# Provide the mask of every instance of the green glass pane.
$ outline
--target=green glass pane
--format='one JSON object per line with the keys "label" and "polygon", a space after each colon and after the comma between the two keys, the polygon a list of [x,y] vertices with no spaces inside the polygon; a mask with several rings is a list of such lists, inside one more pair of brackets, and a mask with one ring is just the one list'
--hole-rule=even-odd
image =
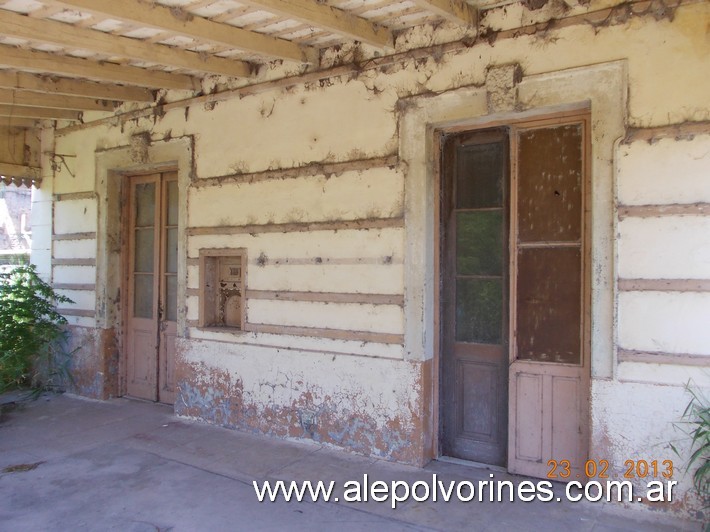
{"label": "green glass pane", "polygon": [[503,240],[504,219],[502,210],[488,211],[456,212],[456,270],[458,275],[501,275],[503,268],[504,245]]}
{"label": "green glass pane", "polygon": [[177,321],[177,275],[168,275],[166,278],[166,310],[165,308],[166,316],[167,321]]}
{"label": "green glass pane", "polygon": [[136,274],[134,277],[134,317],[151,319],[153,316],[153,274]]}
{"label": "green glass pane", "polygon": [[154,225],[155,221],[155,183],[136,184],[135,193],[136,214],[135,225],[138,227],[145,227]]}
{"label": "green glass pane", "polygon": [[456,186],[456,208],[474,208],[499,207],[503,205],[503,174],[505,167],[505,146],[503,140],[489,143],[464,145],[458,147],[456,155],[457,159]]}
{"label": "green glass pane", "polygon": [[168,181],[167,186],[168,201],[167,206],[167,224],[173,226],[178,225],[178,186],[177,181]]}
{"label": "green glass pane", "polygon": [[177,253],[178,249],[177,228],[167,229],[166,244],[166,273],[177,273]]}
{"label": "green glass pane", "polygon": [[501,345],[503,322],[503,287],[501,279],[456,279],[456,341],[461,342],[492,344]]}
{"label": "green glass pane", "polygon": [[138,229],[135,232],[135,245],[134,268],[134,272],[151,273],[154,271],[154,230],[151,226],[150,228]]}

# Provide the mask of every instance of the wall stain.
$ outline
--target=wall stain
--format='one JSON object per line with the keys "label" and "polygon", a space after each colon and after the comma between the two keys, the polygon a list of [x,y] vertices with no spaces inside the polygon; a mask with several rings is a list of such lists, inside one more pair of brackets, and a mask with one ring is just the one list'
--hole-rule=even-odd
{"label": "wall stain", "polygon": [[[342,391],[332,395],[325,393],[315,382],[305,383],[286,374],[279,378],[280,384],[261,382],[259,388],[266,388],[266,400],[257,402],[251,398],[252,393],[245,393],[242,380],[224,369],[207,366],[203,363],[186,362],[178,355],[177,371],[178,393],[175,408],[176,415],[202,420],[219,426],[282,438],[297,439],[309,439],[318,443],[335,446],[364,455],[421,466],[431,457],[424,457],[424,436],[420,395],[416,394],[415,403],[385,421],[379,420],[372,414],[382,408],[375,404],[362,407],[362,395],[352,391]],[[278,404],[273,399],[275,388],[287,388],[294,397],[288,404]],[[421,387],[418,382],[414,389]]]}

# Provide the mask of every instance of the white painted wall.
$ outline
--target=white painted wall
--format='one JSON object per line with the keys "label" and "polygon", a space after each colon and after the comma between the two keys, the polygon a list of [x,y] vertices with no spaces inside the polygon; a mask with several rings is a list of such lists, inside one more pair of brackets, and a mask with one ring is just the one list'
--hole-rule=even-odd
{"label": "white painted wall", "polygon": [[[461,100],[457,116],[436,115],[442,121],[469,118],[487,105],[485,82],[488,65],[520,64],[523,72],[519,100],[529,108],[552,106],[550,93],[538,90],[543,84],[556,83],[560,94],[582,94],[584,89],[566,69],[590,73],[612,62],[624,65],[624,107],[617,118],[628,130],[710,120],[710,43],[706,34],[710,5],[699,3],[677,8],[671,21],[647,16],[609,27],[571,26],[538,35],[483,43],[451,53],[364,72],[353,78],[335,77],[323,84],[271,90],[217,104],[213,109],[200,105],[174,110],[159,118],[146,117],[118,126],[103,125],[57,136],[57,152],[77,155],[71,162],[74,179],[63,168],[36,194],[33,228],[37,248],[32,250],[49,275],[49,247],[39,234],[52,224],[50,195],[98,190],[96,154],[129,144],[130,135],[149,130],[156,146],[166,137],[194,136],[195,180],[234,174],[399,154],[402,118],[413,95],[462,89],[439,97],[443,100]],[[616,350],[710,355],[710,299],[707,292],[618,291],[618,279],[710,279],[710,219],[707,215],[616,218],[620,206],[710,203],[710,132],[674,138],[623,141],[623,132],[602,141],[617,146],[607,154],[595,154],[595,170],[609,173],[598,196],[608,198],[595,225],[613,237],[613,244],[596,245],[594,252],[611,273],[609,282],[598,282],[599,299],[608,302],[608,320],[594,320],[595,334],[611,340],[597,343],[592,398],[592,450],[596,457],[613,461],[615,469],[634,457],[669,459],[668,441],[678,438],[673,428],[689,399],[683,385],[692,377],[698,386],[710,388],[709,367],[617,361]],[[186,237],[183,262],[197,258],[201,247],[246,247],[249,260],[247,284],[249,289],[388,294],[403,295],[435,280],[422,274],[416,287],[404,285],[418,260],[406,246],[406,232],[415,226],[432,227],[433,219],[418,219],[404,208],[412,198],[412,169],[401,163],[397,168],[373,168],[326,176],[316,168],[310,176],[189,188],[185,228],[324,221],[405,216],[405,228],[198,236]],[[403,346],[270,334],[213,332],[190,327],[183,345],[186,361],[242,379],[252,404],[286,405],[310,383],[320,398],[335,392],[358,398],[361,410],[385,423],[388,418],[411,418],[411,390],[420,390],[406,360],[426,359]],[[249,318],[262,323],[397,333],[433,329],[433,310],[430,305],[411,316],[397,306],[311,303],[253,300],[248,303]],[[94,200],[55,202],[54,232],[96,232],[97,205]],[[484,24],[504,29],[544,16],[513,7],[507,15],[494,10]],[[84,283],[97,277],[93,267],[55,266],[54,282]],[[91,257],[93,240],[76,243],[54,242],[54,258]],[[198,266],[187,261],[181,287],[198,289]],[[190,294],[185,299],[187,323],[198,318],[198,297]],[[425,45],[431,32],[410,32],[411,43]],[[76,295],[82,308],[92,308],[92,292]],[[420,128],[413,134],[423,140],[429,132]],[[689,484],[685,477],[681,492],[688,494]],[[91,324],[91,319],[75,318],[76,323]],[[256,260],[262,254],[268,259],[263,265]],[[689,495],[688,508],[698,507]]]}

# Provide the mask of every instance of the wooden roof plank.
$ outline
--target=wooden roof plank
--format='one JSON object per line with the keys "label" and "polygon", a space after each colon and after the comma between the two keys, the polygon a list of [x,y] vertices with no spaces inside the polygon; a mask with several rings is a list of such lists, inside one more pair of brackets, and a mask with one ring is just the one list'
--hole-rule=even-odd
{"label": "wooden roof plank", "polygon": [[87,110],[113,112],[117,102],[62,95],[43,94],[32,92],[20,91],[13,89],[0,89],[0,104],[4,104],[19,105],[31,107],[44,107],[58,109],[81,110]]}
{"label": "wooden roof plank", "polygon": [[36,180],[40,178],[41,169],[37,167],[27,166],[0,162],[0,175],[17,178],[28,178],[34,180]]}
{"label": "wooden roof plank", "polygon": [[154,95],[152,91],[147,89],[136,87],[102,84],[89,81],[81,81],[72,79],[43,76],[22,72],[0,71],[0,88],[25,90],[41,93],[62,95],[118,101],[154,102]]}
{"label": "wooden roof plank", "polygon": [[463,0],[411,0],[421,8],[435,13],[439,16],[449,21],[471,27],[476,26],[478,19],[478,14],[476,9]]}
{"label": "wooden roof plank", "polygon": [[188,51],[173,48],[163,45],[147,43],[140,40],[110,34],[51,20],[35,19],[5,10],[0,10],[0,34],[35,41],[51,43],[62,46],[126,57],[152,63],[158,63],[191,70],[234,77],[249,77],[252,69],[248,63],[207,56]]}
{"label": "wooden roof plank", "polygon": [[11,117],[4,117],[0,116],[0,128],[34,128],[39,126],[37,120],[29,118]]}
{"label": "wooden roof plank", "polygon": [[393,48],[394,39],[390,31],[351,14],[346,11],[331,7],[313,0],[303,0],[296,2],[291,2],[287,0],[245,0],[250,4],[259,6],[268,11],[301,21],[374,46],[380,48]]}
{"label": "wooden roof plank", "polygon": [[149,4],[135,0],[54,0],[62,4],[91,13],[109,16],[116,19],[197,38],[202,41],[238,49],[274,58],[278,58],[301,62],[313,62],[316,58],[317,53],[289,41],[249,31],[194,15],[182,17],[176,15],[175,10],[156,4]]}
{"label": "wooden roof plank", "polygon": [[164,72],[149,71],[143,68],[107,63],[99,63],[84,59],[58,55],[53,53],[25,50],[7,46],[0,46],[0,66],[29,72],[42,73],[50,72],[59,75],[135,85],[142,87],[194,90],[199,88],[199,81],[189,76]]}
{"label": "wooden roof plank", "polygon": [[30,107],[15,105],[0,104],[0,116],[11,117],[31,118],[67,120],[72,121],[80,121],[82,113],[76,111],[57,109],[34,107]]}

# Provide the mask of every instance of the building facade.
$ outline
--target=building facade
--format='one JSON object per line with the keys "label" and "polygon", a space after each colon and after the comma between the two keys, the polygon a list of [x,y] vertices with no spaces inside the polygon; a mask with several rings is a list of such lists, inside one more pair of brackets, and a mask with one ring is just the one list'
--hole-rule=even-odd
{"label": "building facade", "polygon": [[[227,427],[287,438],[309,439],[366,455],[418,465],[443,455],[503,466],[514,472],[546,477],[552,460],[569,460],[574,471],[583,471],[586,461],[608,462],[610,478],[622,478],[628,462],[673,460],[679,485],[673,502],[651,507],[694,514],[701,505],[669,444],[689,446],[675,428],[690,398],[685,385],[708,390],[710,350],[710,49],[707,2],[592,5],[534,8],[516,4],[485,10],[475,40],[448,26],[419,26],[399,34],[394,54],[379,55],[362,46],[325,49],[319,71],[298,73],[277,64],[266,69],[258,83],[188,98],[168,90],[161,105],[144,109],[123,108],[114,116],[42,131],[42,184],[33,198],[33,263],[75,304],[64,309],[75,346],[75,393],[101,399],[125,395],[174,404],[176,414]],[[69,155],[63,165],[51,164],[52,154]]]}

